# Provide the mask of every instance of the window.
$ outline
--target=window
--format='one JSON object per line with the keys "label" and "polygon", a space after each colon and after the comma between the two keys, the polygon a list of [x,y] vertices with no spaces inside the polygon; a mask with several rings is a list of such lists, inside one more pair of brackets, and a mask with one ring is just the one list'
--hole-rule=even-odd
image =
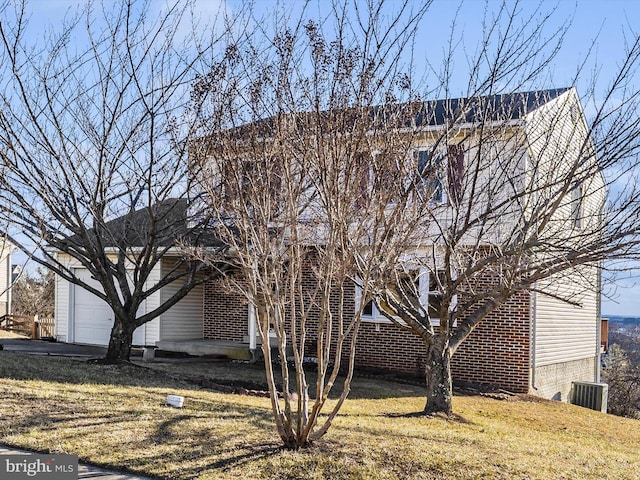
{"label": "window", "polygon": [[443,156],[431,150],[417,150],[416,155],[418,174],[418,190],[425,200],[437,203],[443,203],[444,199],[442,179],[443,181]]}
{"label": "window", "polygon": [[[419,190],[426,200],[436,203],[443,203],[448,200],[451,204],[456,206],[460,203],[463,192],[464,168],[464,148],[462,144],[448,145],[446,152],[431,150],[417,150],[416,155],[419,183]],[[447,190],[443,189],[446,181]]]}
{"label": "window", "polygon": [[257,206],[268,207],[272,216],[277,216],[280,212],[282,205],[282,190],[283,160],[277,156],[266,156],[255,159],[239,158],[225,162],[222,166],[220,174],[220,182],[221,194],[224,198],[225,205],[236,205],[231,210],[241,205],[251,211]]}
{"label": "window", "polygon": [[428,313],[430,318],[439,318],[442,304],[442,293],[440,286],[443,279],[444,272],[440,271],[437,273],[438,277],[432,274],[428,275],[428,281],[429,279],[428,288],[426,294],[428,298]]}
{"label": "window", "polygon": [[577,183],[570,192],[571,218],[572,224],[573,222],[573,227],[578,229],[582,228],[582,220],[583,214],[582,210],[583,202],[583,189],[581,183]]}
{"label": "window", "polygon": [[[440,281],[443,277],[444,272],[440,271],[438,273],[439,280],[436,276],[424,269],[412,271],[402,277],[397,288],[399,294],[406,292],[410,295],[418,297],[421,305],[427,309],[430,318],[434,325],[438,325],[442,300],[442,294],[439,287]],[[382,313],[379,305],[370,300],[363,308],[362,319],[365,321],[390,322]],[[359,287],[357,293],[359,294],[360,290]]]}

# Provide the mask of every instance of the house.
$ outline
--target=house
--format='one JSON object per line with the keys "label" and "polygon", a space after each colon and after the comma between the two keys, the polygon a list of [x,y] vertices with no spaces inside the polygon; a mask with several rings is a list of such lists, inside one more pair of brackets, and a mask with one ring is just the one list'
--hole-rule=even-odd
{"label": "house", "polygon": [[[572,381],[599,381],[600,329],[600,299],[598,290],[578,290],[571,273],[542,282],[533,292],[519,291],[498,309],[490,313],[458,350],[452,360],[453,380],[491,385],[507,390],[567,401]],[[191,293],[166,314],[142,327],[133,343],[193,353],[209,344],[216,353],[218,345],[249,348],[255,346],[255,329],[253,309],[242,295],[224,290],[217,281],[210,281]],[[548,145],[561,145],[567,155],[571,154],[572,143],[565,140],[577,131],[586,138],[586,128],[577,93],[571,88],[491,97],[495,108],[509,108],[508,129],[524,138],[527,148],[520,153],[525,162],[528,158],[546,159]],[[422,340],[386,319],[373,304],[365,309],[356,352],[356,367],[386,369],[422,375],[426,356]],[[106,331],[108,319],[87,313],[96,310],[95,301],[80,289],[60,280],[56,284],[58,333],[59,340],[83,343],[105,344],[107,336],[97,334],[97,326]],[[431,103],[426,109],[430,114],[415,120],[427,131],[437,131],[446,120],[445,109],[463,111],[461,123],[472,129],[477,111],[464,109],[465,99]],[[596,177],[594,185],[580,186],[580,194],[569,208],[577,223],[593,213],[602,202],[601,180]],[[436,298],[427,276],[421,274],[419,288],[426,302]],[[589,278],[594,285],[599,283],[598,267],[586,267],[578,273],[581,278]],[[445,202],[444,191],[438,191],[440,178],[430,185],[437,202]],[[501,231],[510,231],[509,219],[500,219],[497,225]],[[424,145],[415,145],[418,158],[428,147],[428,134]],[[556,166],[540,161],[540,168],[552,172]],[[359,289],[354,285],[350,294],[354,305]],[[570,294],[574,301],[568,303],[560,297]],[[566,110],[567,114],[560,117],[551,113]],[[505,140],[504,147],[507,154],[511,144]]]}
{"label": "house", "polygon": [[[55,284],[55,338],[62,342],[104,346],[108,344],[114,317],[111,308],[101,299],[82,287],[56,275]],[[168,311],[136,329],[133,336],[133,344],[139,346],[155,346],[160,339],[176,341],[202,338],[203,298],[203,285],[196,285],[180,302]],[[157,227],[162,233],[157,233],[164,254],[149,276],[145,289],[155,284],[169,273],[183,255],[182,249],[172,244],[178,239],[193,234],[194,230],[187,225],[187,201],[182,199],[168,199],[153,208],[166,210],[167,214],[157,215],[167,225]],[[100,240],[107,253],[115,256],[119,245],[126,244],[131,253],[138,251],[144,243],[147,233],[145,224],[150,220],[144,209],[140,209],[123,221],[124,217],[114,219],[106,224],[106,233]],[[81,281],[101,291],[100,284],[78,260],[65,253],[56,252],[57,259]],[[179,287],[178,281],[163,287],[149,296],[139,310],[139,315],[154,309],[173,295]],[[210,246],[209,239],[202,240]]]}

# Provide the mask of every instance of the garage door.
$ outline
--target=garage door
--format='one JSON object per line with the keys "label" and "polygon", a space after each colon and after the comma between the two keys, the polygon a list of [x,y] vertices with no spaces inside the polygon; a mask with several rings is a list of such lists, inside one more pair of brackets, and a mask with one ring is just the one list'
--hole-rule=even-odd
{"label": "garage door", "polygon": [[[104,301],[78,285],[74,285],[74,301],[73,310],[74,314],[73,319],[74,343],[88,344],[93,345],[108,345],[110,334],[113,324],[114,315],[110,307]],[[85,269],[76,269],[75,273],[80,279],[89,285],[97,289],[102,290],[99,283],[91,277],[90,273]],[[144,325],[135,330],[133,341],[134,345],[144,345]],[[139,310],[139,314],[144,313]]]}

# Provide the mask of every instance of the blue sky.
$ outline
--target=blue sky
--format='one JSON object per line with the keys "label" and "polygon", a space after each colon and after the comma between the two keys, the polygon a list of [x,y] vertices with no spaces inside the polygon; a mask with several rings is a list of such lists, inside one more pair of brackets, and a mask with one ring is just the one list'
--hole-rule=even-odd
{"label": "blue sky", "polygon": [[[577,66],[588,52],[591,45],[595,41],[587,69],[588,75],[583,75],[576,83],[579,93],[585,92],[591,79],[591,72],[599,72],[598,87],[604,89],[612,74],[624,57],[625,33],[640,32],[640,0],[556,0],[552,1],[524,0],[519,7],[522,11],[522,18],[530,18],[543,12],[554,11],[547,25],[549,33],[571,18],[571,25],[559,54],[548,70],[546,84],[537,86],[546,88],[572,86]],[[438,66],[451,31],[452,21],[457,17],[454,37],[466,49],[473,50],[482,34],[481,21],[486,9],[489,14],[497,9],[501,2],[490,0],[487,5],[484,0],[435,0],[425,17],[419,31],[414,50],[418,69],[425,69],[428,61]],[[603,298],[603,314],[640,315],[640,273],[632,272],[618,278],[616,283],[607,283],[604,290],[610,298]],[[78,2],[73,0],[35,0],[30,3],[32,31],[41,34],[45,25],[59,25],[68,9],[74,10]],[[221,6],[233,10],[239,3],[233,0],[196,0],[197,11],[205,18],[215,15]],[[465,78],[464,57],[456,57],[453,82],[453,95],[464,94]],[[284,4],[266,0],[256,0],[255,4],[258,15],[269,16],[273,8],[282,8]],[[315,12],[323,8],[324,2],[315,0],[308,11]],[[301,8],[302,2],[291,1],[284,7],[294,11]],[[152,0],[151,5],[159,10],[168,2],[163,0]],[[389,1],[389,9],[397,8],[398,2]],[[23,256],[16,256],[17,261],[24,261]]]}

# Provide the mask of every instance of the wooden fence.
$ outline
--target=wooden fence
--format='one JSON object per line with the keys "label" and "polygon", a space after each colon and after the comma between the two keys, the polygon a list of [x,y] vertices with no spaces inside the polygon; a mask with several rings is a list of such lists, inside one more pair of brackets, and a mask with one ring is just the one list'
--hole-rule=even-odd
{"label": "wooden fence", "polygon": [[55,323],[53,318],[41,318],[37,316],[18,315],[8,314],[0,317],[0,329],[2,329],[27,336],[33,339],[37,339],[45,337],[54,337],[55,333],[54,328]]}

